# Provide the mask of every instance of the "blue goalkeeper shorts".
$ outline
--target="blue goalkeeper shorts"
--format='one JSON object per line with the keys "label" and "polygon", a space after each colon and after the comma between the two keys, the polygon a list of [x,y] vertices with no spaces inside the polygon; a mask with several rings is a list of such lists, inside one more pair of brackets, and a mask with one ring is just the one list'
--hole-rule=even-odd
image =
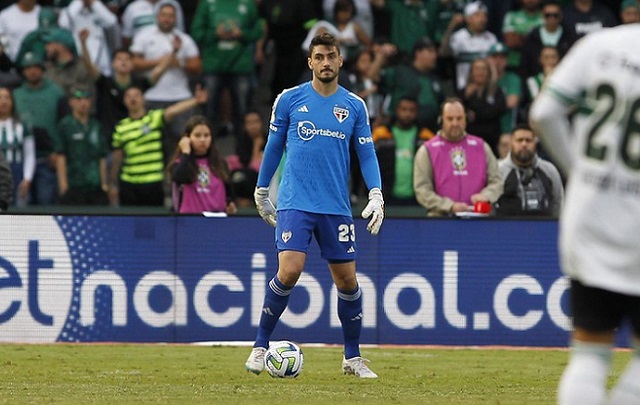
{"label": "blue goalkeeper shorts", "polygon": [[282,210],[277,212],[276,243],[278,252],[292,250],[307,253],[313,235],[318,243],[322,258],[328,261],[353,261],[356,257],[355,226],[352,216],[319,214],[296,210]]}

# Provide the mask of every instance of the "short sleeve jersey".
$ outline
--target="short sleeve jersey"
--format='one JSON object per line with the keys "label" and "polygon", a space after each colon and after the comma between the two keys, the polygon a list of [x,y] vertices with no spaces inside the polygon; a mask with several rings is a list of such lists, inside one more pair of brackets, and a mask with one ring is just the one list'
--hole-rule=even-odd
{"label": "short sleeve jersey", "polygon": [[[274,103],[270,125],[269,137],[285,137],[286,158],[278,198],[278,210],[293,209],[315,213],[341,215],[351,215],[348,184],[350,163],[349,147],[352,142],[361,159],[375,154],[366,105],[361,98],[341,87],[331,96],[325,97],[317,93],[311,85],[310,81],[299,86],[286,90],[280,94]],[[380,179],[377,184],[371,184],[370,187],[380,187]]]}

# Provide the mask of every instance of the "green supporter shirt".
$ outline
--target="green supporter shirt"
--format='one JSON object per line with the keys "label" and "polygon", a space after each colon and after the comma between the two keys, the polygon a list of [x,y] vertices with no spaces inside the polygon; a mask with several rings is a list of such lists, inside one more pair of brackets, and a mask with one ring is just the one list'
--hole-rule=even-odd
{"label": "green supporter shirt", "polygon": [[433,26],[433,19],[428,12],[427,0],[421,2],[408,4],[403,0],[387,0],[385,3],[385,10],[390,14],[391,38],[391,42],[396,45],[401,52],[411,53],[415,42],[419,39],[426,37],[432,38]]}
{"label": "green supporter shirt", "polygon": [[394,112],[399,99],[404,96],[412,96],[418,99],[419,107],[419,113],[418,120],[421,126],[425,126],[435,133],[437,130],[437,117],[439,114],[439,107],[444,98],[444,88],[440,79],[434,75],[428,73],[424,74],[419,72],[412,67],[403,65],[385,69],[382,73],[382,90],[386,93],[391,94],[391,101],[387,111]]}
{"label": "green supporter shirt", "polygon": [[[520,77],[515,73],[508,71],[499,79],[498,83],[506,98],[510,95],[517,95],[522,101],[522,83]],[[516,119],[517,108],[509,110],[503,114],[500,120],[502,133],[510,133],[514,126]]]}
{"label": "green supporter shirt", "polygon": [[124,156],[120,179],[125,182],[135,184],[146,184],[164,181],[164,165],[162,145],[162,131],[164,127],[164,110],[152,110],[140,119],[125,118],[116,125],[112,143],[113,149],[122,149]]}
{"label": "green supporter shirt", "polygon": [[15,107],[23,123],[28,126],[41,128],[47,130],[49,136],[52,142],[50,146],[45,147],[42,143],[38,143],[36,153],[37,158],[43,158],[49,155],[53,151],[53,147],[57,134],[57,126],[59,110],[59,103],[65,96],[63,89],[47,79],[44,79],[41,86],[35,89],[29,87],[26,82],[24,83],[14,91]]}
{"label": "green supporter shirt", "polygon": [[395,180],[392,193],[393,197],[404,199],[414,197],[413,180],[413,170],[415,150],[416,135],[418,131],[415,126],[407,130],[392,126],[392,131],[396,145],[395,174]]}
{"label": "green supporter shirt", "polygon": [[76,188],[93,189],[101,187],[100,166],[100,160],[106,158],[108,151],[101,123],[92,117],[85,125],[71,115],[67,115],[60,120],[57,130],[58,135],[54,145],[54,150],[58,153],[66,156],[68,184],[70,188]]}
{"label": "green supporter shirt", "polygon": [[[504,17],[502,31],[503,33],[512,32],[523,35],[527,34],[533,29],[543,24],[543,20],[541,12],[538,12],[532,15],[522,10],[508,12]],[[508,67],[519,67],[520,63],[520,51],[518,50],[510,49],[508,53]]]}
{"label": "green supporter shirt", "polygon": [[[258,11],[254,0],[201,0],[194,15],[191,27],[191,36],[200,48],[204,73],[214,73],[249,74],[253,72],[255,67],[254,58],[255,42],[262,37],[264,30],[264,22],[259,19]],[[237,40],[224,40],[218,37],[216,30],[219,24],[226,26],[236,25],[242,31],[243,37]]]}

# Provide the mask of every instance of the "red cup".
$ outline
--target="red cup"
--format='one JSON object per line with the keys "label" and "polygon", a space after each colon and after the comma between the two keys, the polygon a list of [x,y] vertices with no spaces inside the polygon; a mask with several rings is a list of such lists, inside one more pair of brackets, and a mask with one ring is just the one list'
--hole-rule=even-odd
{"label": "red cup", "polygon": [[475,213],[479,213],[488,214],[491,212],[491,205],[489,202],[485,201],[478,201],[474,203],[473,210]]}

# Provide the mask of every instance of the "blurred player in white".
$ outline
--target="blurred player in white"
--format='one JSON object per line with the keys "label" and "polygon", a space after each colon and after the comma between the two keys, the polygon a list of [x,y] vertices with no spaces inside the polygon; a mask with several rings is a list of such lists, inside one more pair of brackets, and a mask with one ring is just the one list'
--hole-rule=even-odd
{"label": "blurred player in white", "polygon": [[[574,328],[569,362],[559,383],[558,404],[584,405],[609,403],[617,405],[640,404],[640,24],[631,24],[590,34],[575,45],[548,79],[544,89],[533,105],[531,113],[532,124],[539,131],[546,148],[569,176],[567,194],[560,221],[560,255],[563,272],[571,279],[571,305]],[[631,344],[635,353],[626,369],[608,394],[606,386],[616,330],[625,320],[630,322],[632,331]],[[567,117],[570,112],[575,112],[572,121]]]}

